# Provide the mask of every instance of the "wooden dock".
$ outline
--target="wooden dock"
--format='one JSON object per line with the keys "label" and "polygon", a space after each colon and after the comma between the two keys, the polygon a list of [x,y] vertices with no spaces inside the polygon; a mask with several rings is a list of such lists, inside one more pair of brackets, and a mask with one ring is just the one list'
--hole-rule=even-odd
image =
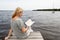
{"label": "wooden dock", "polygon": [[44,40],[40,32],[32,32],[28,38],[24,39],[20,39],[13,35],[10,39],[7,40]]}

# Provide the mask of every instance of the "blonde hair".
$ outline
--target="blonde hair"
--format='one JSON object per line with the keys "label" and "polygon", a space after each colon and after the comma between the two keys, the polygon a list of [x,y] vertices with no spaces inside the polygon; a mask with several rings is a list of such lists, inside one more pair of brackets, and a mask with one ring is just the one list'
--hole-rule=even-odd
{"label": "blonde hair", "polygon": [[20,10],[20,12],[24,10],[21,9],[23,8],[17,7],[13,15],[12,16],[13,19],[19,12]]}

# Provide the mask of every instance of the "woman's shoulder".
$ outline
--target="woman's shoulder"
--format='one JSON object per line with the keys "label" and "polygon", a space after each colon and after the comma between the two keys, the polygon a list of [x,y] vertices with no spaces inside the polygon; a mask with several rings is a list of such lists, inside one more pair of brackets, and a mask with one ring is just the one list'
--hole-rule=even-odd
{"label": "woman's shoulder", "polygon": [[22,20],[20,18],[12,18],[12,21]]}
{"label": "woman's shoulder", "polygon": [[11,20],[17,22],[18,20],[18,22],[23,20],[20,18],[15,18],[17,19],[13,19]]}

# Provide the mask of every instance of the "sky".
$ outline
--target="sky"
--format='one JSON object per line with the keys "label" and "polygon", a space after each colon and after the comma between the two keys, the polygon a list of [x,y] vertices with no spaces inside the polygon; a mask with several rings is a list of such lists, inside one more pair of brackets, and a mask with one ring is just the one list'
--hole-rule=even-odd
{"label": "sky", "polygon": [[28,10],[39,9],[49,9],[56,8],[60,8],[60,0],[0,0],[0,10],[13,10],[18,7],[20,7],[24,9],[24,10]]}

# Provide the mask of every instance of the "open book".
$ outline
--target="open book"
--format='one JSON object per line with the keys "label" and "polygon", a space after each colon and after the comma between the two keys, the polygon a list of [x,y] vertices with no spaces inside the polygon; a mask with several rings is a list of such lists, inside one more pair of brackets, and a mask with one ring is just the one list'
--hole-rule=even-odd
{"label": "open book", "polygon": [[24,23],[28,26],[32,26],[32,24],[36,23],[30,19],[29,19]]}

